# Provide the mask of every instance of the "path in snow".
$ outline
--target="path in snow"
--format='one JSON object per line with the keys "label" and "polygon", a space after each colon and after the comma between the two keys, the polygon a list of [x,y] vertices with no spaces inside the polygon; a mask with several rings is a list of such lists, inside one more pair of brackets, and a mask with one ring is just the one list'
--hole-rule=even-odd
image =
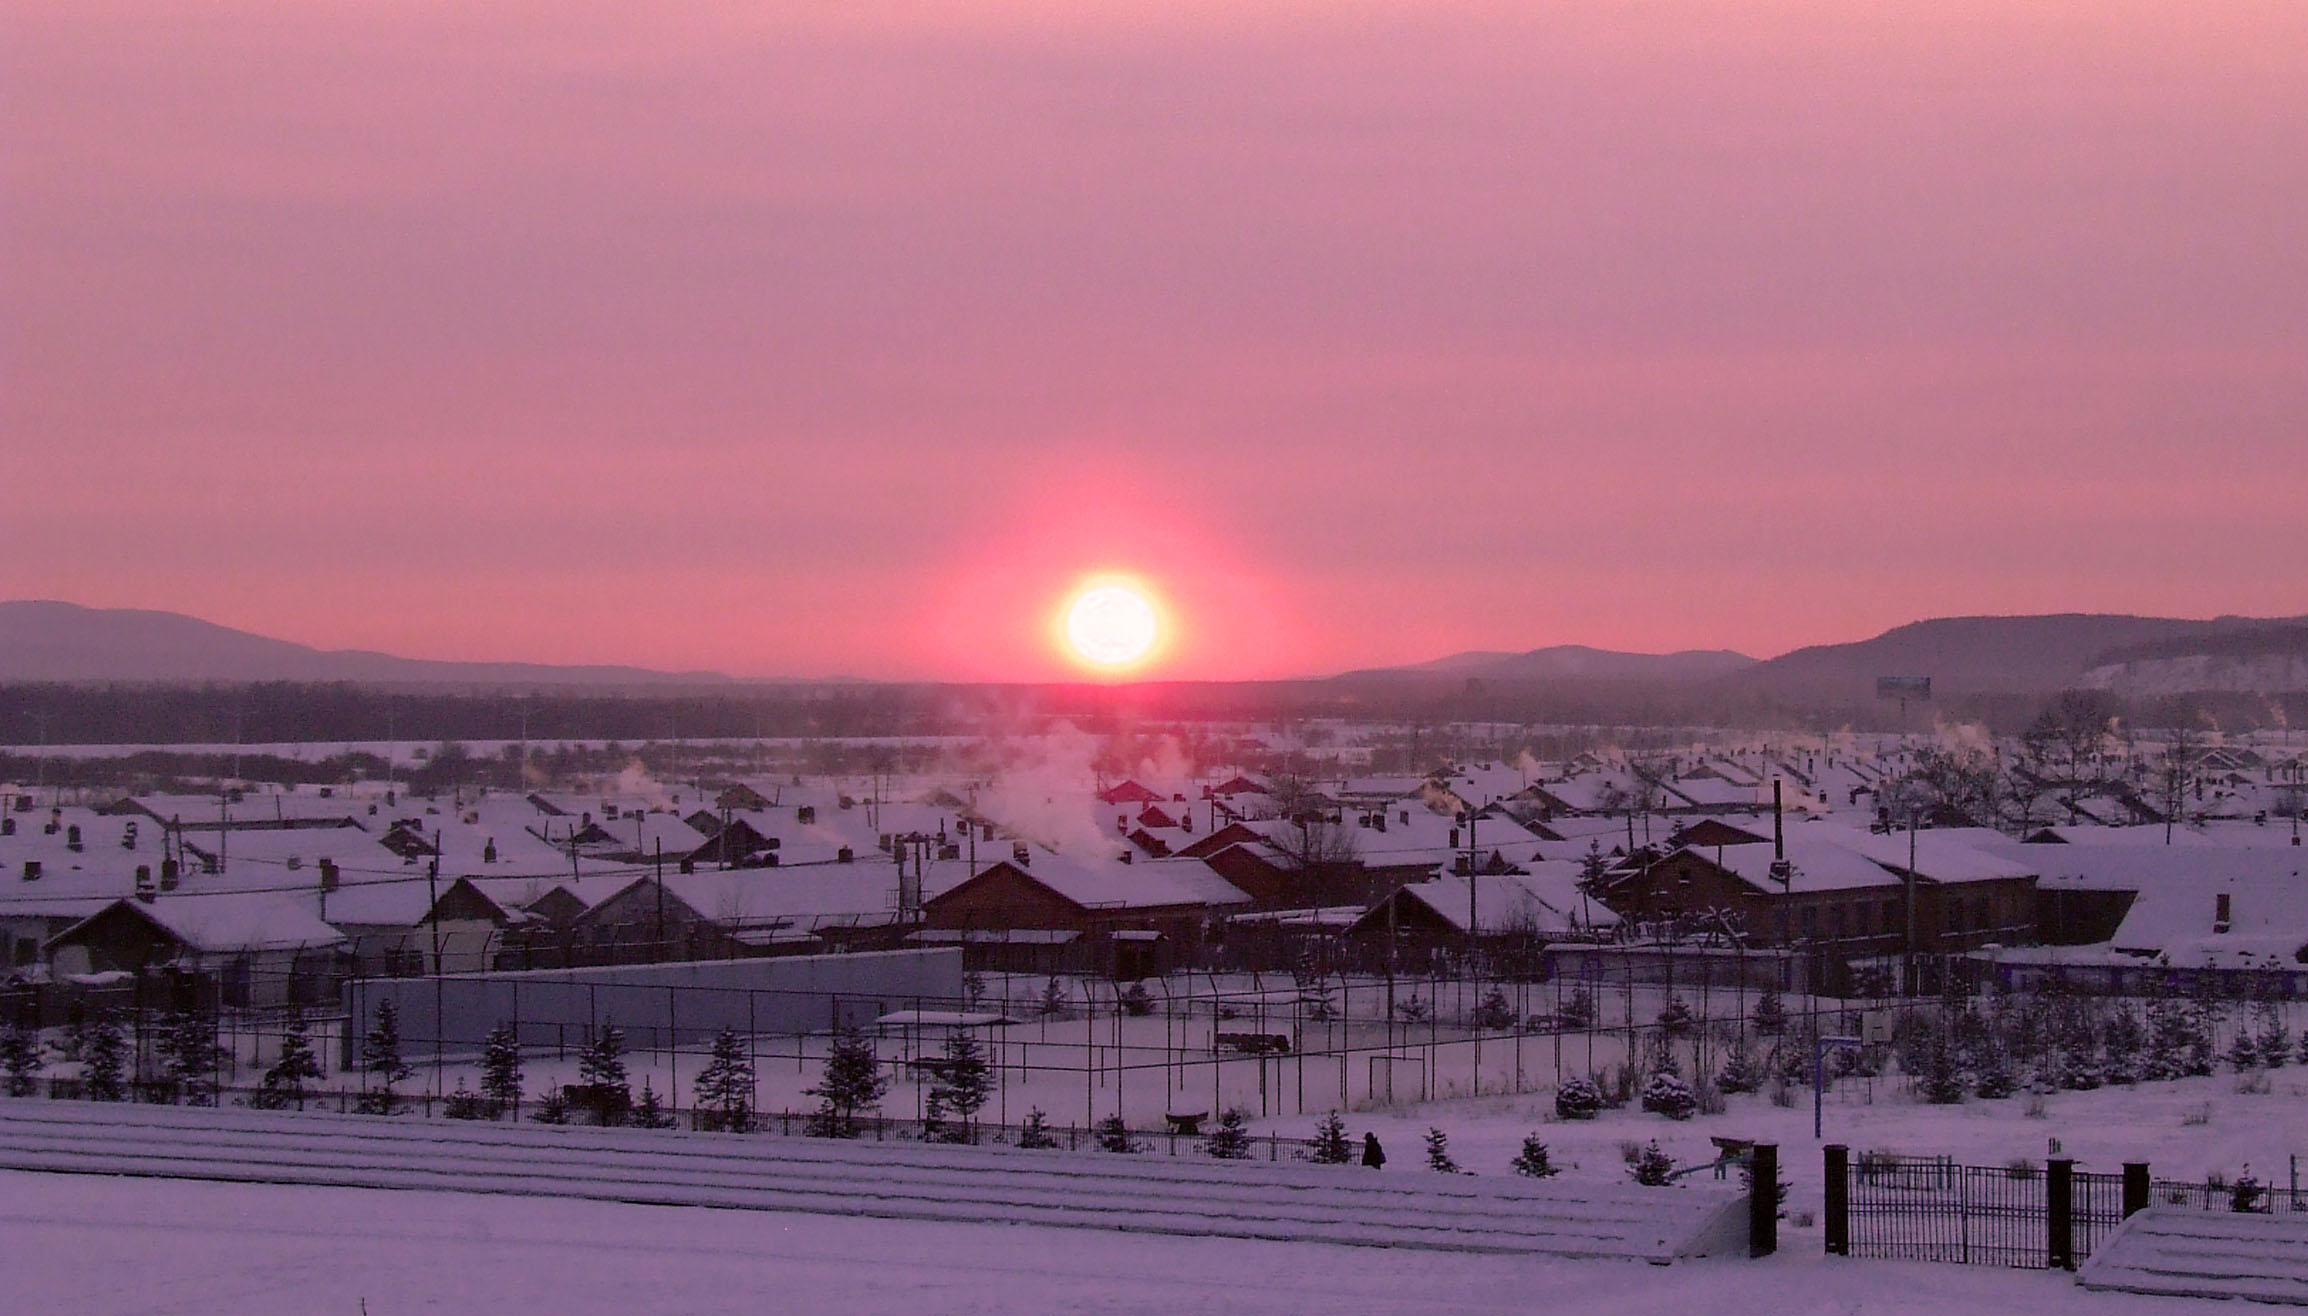
{"label": "path in snow", "polygon": [[2003,1316],[2206,1316],[2200,1301],[2086,1293],[2060,1274],[1823,1258],[1811,1248],[1755,1262],[1710,1260],[1660,1267],[1539,1257],[1374,1249],[1040,1228],[638,1206],[605,1202],[0,1172],[0,1268],[9,1312],[115,1316],[406,1316],[411,1313],[552,1313],[556,1316],[758,1316],[762,1313],[1097,1313],[1101,1316],[1429,1316],[1551,1312],[1629,1316]]}
{"label": "path in snow", "polygon": [[946,1221],[978,1221],[1402,1248],[1648,1260],[1745,1253],[1744,1195],[1717,1188],[1647,1189],[1615,1184],[1375,1173],[1363,1169],[962,1147],[379,1118],[328,1114],[30,1101],[0,1103],[0,1166],[14,1169],[301,1185],[417,1189]]}

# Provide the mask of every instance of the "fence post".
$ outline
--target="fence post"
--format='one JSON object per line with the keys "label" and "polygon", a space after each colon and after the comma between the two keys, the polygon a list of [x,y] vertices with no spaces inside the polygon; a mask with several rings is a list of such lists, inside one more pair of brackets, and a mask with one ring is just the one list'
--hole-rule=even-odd
{"label": "fence post", "polygon": [[2126,1218],[2148,1207],[2151,1193],[2149,1164],[2142,1162],[2126,1162],[2123,1167],[2122,1196],[2122,1214]]}
{"label": "fence post", "polygon": [[2047,1161],[2046,1190],[2046,1216],[2048,1232],[2048,1264],[2051,1269],[2073,1270],[2075,1265],[2073,1243],[2073,1161],[2064,1157]]}
{"label": "fence post", "polygon": [[1756,1258],[1774,1254],[1777,1244],[1778,1192],[1778,1149],[1776,1144],[1756,1143],[1751,1147],[1749,1165],[1749,1214],[1750,1256]]}
{"label": "fence post", "polygon": [[1825,1146],[1824,1221],[1825,1250],[1828,1255],[1848,1256],[1850,1251],[1848,1210],[1849,1192],[1849,1176],[1848,1146],[1839,1144]]}

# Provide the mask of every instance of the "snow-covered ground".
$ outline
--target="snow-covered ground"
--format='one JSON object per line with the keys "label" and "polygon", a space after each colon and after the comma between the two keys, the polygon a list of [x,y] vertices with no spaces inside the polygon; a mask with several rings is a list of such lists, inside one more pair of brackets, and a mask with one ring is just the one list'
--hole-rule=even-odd
{"label": "snow-covered ground", "polygon": [[2118,1313],[2151,1316],[2205,1310],[2199,1302],[2086,1293],[2061,1274],[1827,1259],[1801,1238],[1772,1260],[1687,1263],[1661,1268],[1626,1263],[1414,1253],[1308,1244],[1166,1238],[1018,1226],[946,1224],[465,1195],[0,1173],[0,1271],[10,1312],[158,1316],[552,1312],[555,1316],[683,1314],[1075,1312],[1177,1316],[1320,1312],[1351,1316],[1465,1312],[1760,1313],[1782,1316],[1835,1313]]}

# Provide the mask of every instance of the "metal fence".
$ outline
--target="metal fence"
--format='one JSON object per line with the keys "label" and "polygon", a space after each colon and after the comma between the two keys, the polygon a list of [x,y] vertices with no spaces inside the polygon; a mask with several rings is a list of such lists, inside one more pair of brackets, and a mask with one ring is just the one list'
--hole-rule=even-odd
{"label": "metal fence", "polygon": [[2121,1173],[2082,1172],[2070,1160],[2016,1161],[2000,1167],[1960,1165],[1948,1157],[1864,1152],[1854,1159],[1844,1146],[1825,1148],[1825,1250],[1836,1255],[2032,1269],[2073,1269],[2094,1253],[2128,1216],[2153,1204],[2211,1211],[2279,1211],[2308,1209],[2295,1177],[2289,1185],[2190,1183],[2152,1179],[2145,1163],[2128,1163]]}

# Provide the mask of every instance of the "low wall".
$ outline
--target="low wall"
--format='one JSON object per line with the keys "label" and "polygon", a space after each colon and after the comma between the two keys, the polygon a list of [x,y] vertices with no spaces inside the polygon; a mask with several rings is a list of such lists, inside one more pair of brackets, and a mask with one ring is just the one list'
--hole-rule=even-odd
{"label": "low wall", "polygon": [[950,1002],[963,997],[961,949],[934,948],[824,955],[351,981],[343,989],[348,1018],[344,1063],[350,1066],[381,1002],[395,1003],[406,1050],[414,1060],[435,1047],[461,1052],[475,1050],[498,1025],[512,1026],[523,1046],[578,1046],[602,1025],[620,1027],[635,1050],[696,1043],[730,1027],[746,1033],[798,1033],[867,1022],[891,1010]]}

